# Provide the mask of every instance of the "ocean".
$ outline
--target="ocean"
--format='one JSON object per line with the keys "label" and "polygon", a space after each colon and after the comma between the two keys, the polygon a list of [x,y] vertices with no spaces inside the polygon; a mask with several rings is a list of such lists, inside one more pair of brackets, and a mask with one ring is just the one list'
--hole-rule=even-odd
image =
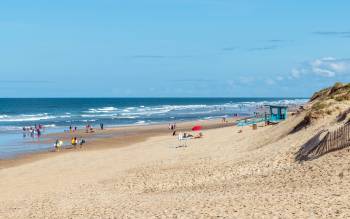
{"label": "ocean", "polygon": [[289,105],[306,103],[307,99],[303,98],[27,98],[23,99],[9,98],[2,98],[0,101],[0,158],[10,157],[18,154],[46,150],[53,146],[42,143],[39,141],[24,137],[22,128],[38,125],[40,124],[45,127],[45,133],[56,132],[61,132],[71,126],[81,128],[89,124],[96,127],[102,122],[106,128],[110,127],[130,125],[142,125],[185,121],[203,119],[212,119],[224,117],[230,117],[236,113],[241,116],[248,116],[253,114],[257,107],[267,104],[287,104]]}

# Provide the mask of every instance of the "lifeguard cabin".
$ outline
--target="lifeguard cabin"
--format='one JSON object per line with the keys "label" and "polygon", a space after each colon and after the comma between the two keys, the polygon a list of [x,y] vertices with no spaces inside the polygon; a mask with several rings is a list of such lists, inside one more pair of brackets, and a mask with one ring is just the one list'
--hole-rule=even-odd
{"label": "lifeguard cabin", "polygon": [[288,109],[288,107],[287,106],[275,105],[267,105],[265,106],[269,107],[269,115],[270,113],[268,120],[272,122],[278,122],[278,121],[287,119]]}

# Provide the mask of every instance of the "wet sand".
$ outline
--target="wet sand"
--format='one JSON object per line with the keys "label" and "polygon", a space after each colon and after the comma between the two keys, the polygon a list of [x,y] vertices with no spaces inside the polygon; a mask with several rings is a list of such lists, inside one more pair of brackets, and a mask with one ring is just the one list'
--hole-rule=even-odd
{"label": "wet sand", "polygon": [[[64,153],[68,153],[78,151],[97,150],[109,148],[117,148],[144,141],[148,138],[163,135],[167,135],[171,136],[173,131],[168,129],[168,124],[156,124],[154,125],[124,126],[110,128],[106,126],[104,130],[96,129],[95,128],[93,133],[86,133],[85,130],[78,130],[75,132],[66,132],[46,134],[41,137],[41,143],[46,143],[54,145],[55,139],[59,139],[64,141],[66,146],[62,148],[59,152],[55,152],[54,148],[47,150],[23,154],[4,159],[0,159],[0,169],[20,165],[42,159],[48,158],[51,156],[56,156]],[[226,123],[224,123],[220,120],[203,120],[183,122],[177,123],[177,132],[191,131],[191,128],[195,125],[201,125],[204,131],[205,130],[225,127],[228,126],[233,126],[235,121],[240,118],[234,118],[236,119],[231,119]],[[85,138],[88,142],[82,147],[78,146],[75,148],[70,145],[71,137]],[[36,142],[28,142],[28,144],[33,144]]]}

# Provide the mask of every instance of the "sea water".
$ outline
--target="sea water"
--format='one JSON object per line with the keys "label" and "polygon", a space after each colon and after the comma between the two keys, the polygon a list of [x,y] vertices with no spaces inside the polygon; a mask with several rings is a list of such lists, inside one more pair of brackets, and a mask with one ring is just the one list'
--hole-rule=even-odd
{"label": "sea water", "polygon": [[38,138],[33,138],[23,137],[22,128],[42,124],[45,128],[45,133],[52,132],[62,132],[68,129],[69,126],[81,128],[89,124],[96,127],[102,122],[106,128],[115,126],[132,125],[142,125],[173,122],[177,122],[202,119],[212,119],[224,117],[231,117],[234,113],[243,116],[248,116],[253,114],[257,109],[265,104],[279,104],[298,105],[306,102],[306,98],[30,98],[20,99],[12,98],[10,99],[4,98],[0,100],[0,158],[8,157],[13,155],[41,150],[46,150],[53,145],[42,144]]}

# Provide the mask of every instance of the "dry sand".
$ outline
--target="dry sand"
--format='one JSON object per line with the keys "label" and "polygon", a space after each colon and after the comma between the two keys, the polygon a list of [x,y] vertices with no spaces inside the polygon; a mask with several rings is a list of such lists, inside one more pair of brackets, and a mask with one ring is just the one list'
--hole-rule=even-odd
{"label": "dry sand", "polygon": [[302,115],[292,117],[276,126],[260,127],[255,131],[250,127],[242,127],[243,133],[238,133],[239,127],[228,127],[206,130],[204,138],[190,140],[187,147],[176,148],[179,144],[176,138],[161,132],[154,137],[146,136],[142,141],[126,142],[127,147],[112,147],[116,138],[94,142],[94,149],[104,145],[103,150],[79,150],[49,155],[10,167],[0,169],[0,218],[7,218],[319,218],[350,217],[350,163],[348,149],[328,154],[316,160],[300,164],[294,161],[296,150],[318,130],[322,128],[322,123],[288,136],[291,129],[302,119]]}

